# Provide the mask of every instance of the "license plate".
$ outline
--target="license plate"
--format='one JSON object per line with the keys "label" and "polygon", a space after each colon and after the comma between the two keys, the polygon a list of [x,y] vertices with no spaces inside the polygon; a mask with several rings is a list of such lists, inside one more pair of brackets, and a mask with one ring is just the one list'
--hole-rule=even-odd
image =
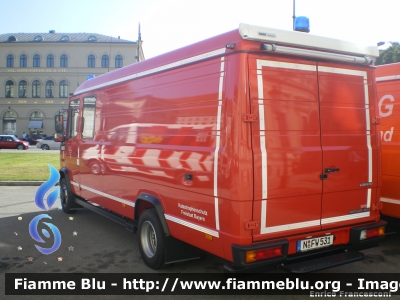
{"label": "license plate", "polygon": [[334,236],[335,235],[328,235],[330,236],[325,236],[316,238],[306,239],[297,241],[297,252],[303,252],[305,251],[317,249],[330,246],[333,244]]}

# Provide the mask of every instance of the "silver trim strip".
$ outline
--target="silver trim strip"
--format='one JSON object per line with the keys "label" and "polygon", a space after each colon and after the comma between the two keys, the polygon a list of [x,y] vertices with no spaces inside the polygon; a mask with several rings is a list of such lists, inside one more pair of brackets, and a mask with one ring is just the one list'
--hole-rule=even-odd
{"label": "silver trim strip", "polygon": [[376,82],[388,81],[392,80],[396,80],[400,79],[400,74],[398,75],[394,75],[386,76],[378,77],[376,78]]}
{"label": "silver trim strip", "polygon": [[105,193],[89,187],[84,185],[79,185],[78,183],[71,181],[71,185],[72,184],[79,187],[80,186],[81,188],[99,195],[110,199],[127,205],[133,207],[135,207],[135,203],[131,201],[121,198]]}
{"label": "silver trim strip", "polygon": [[212,236],[220,238],[219,237],[219,232],[202,226],[192,223],[182,219],[177,218],[171,215],[165,214],[166,219],[189,228],[208,234]]}
{"label": "silver trim strip", "polygon": [[380,201],[383,202],[389,203],[393,204],[400,205],[400,200],[396,199],[384,198],[380,198]]}
{"label": "silver trim strip", "polygon": [[220,231],[219,216],[219,209],[218,186],[218,162],[220,146],[221,126],[222,108],[222,104],[224,73],[225,62],[224,61],[224,57],[221,57],[220,74],[219,84],[218,97],[217,119],[216,128],[216,142],[214,154],[214,201],[215,217],[216,229]]}
{"label": "silver trim strip", "polygon": [[359,213],[346,215],[328,218],[321,219],[321,224],[323,225],[332,223],[339,222],[347,221],[361,218],[365,218],[370,216],[370,212],[369,211],[367,212]]}
{"label": "silver trim strip", "polygon": [[74,93],[74,96],[91,91],[96,89],[103,88],[108,86],[138,78],[145,76],[162,71],[189,64],[198,61],[220,55],[225,53],[226,48],[222,48],[216,50],[199,55],[185,59],[181,60],[144,71],[136,73],[120,78],[110,81],[93,86],[89,88],[83,89],[78,91],[78,93]]}

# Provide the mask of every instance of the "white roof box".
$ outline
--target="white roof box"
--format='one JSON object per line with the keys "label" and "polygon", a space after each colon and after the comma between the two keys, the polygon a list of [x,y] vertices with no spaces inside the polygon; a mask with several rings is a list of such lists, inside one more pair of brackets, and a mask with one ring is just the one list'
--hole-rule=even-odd
{"label": "white roof box", "polygon": [[297,31],[290,31],[272,28],[256,26],[241,23],[239,26],[239,32],[243,39],[253,40],[257,41],[275,43],[282,45],[287,45],[300,47],[315,50],[322,50],[339,53],[373,57],[379,57],[379,52],[377,46],[361,46],[352,42],[339,40],[339,39],[330,38]]}

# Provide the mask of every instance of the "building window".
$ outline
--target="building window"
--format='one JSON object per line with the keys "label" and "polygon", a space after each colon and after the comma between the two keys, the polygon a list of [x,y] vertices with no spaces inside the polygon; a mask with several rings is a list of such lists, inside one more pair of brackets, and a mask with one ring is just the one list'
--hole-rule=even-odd
{"label": "building window", "polygon": [[35,80],[34,82],[33,80],[32,87],[32,97],[35,98],[40,98],[41,96],[41,84],[39,80]]}
{"label": "building window", "polygon": [[65,35],[63,36],[62,36],[60,40],[63,42],[69,42],[70,40],[69,36]]}
{"label": "building window", "polygon": [[35,36],[34,39],[35,42],[42,42],[43,41],[43,37],[39,35],[37,36]]}
{"label": "building window", "polygon": [[33,67],[40,67],[40,56],[39,54],[35,54],[33,57]]}
{"label": "building window", "polygon": [[53,98],[54,96],[54,82],[50,80],[46,82],[46,98]]}
{"label": "building window", "polygon": [[26,98],[27,82],[25,80],[21,80],[19,83],[18,92],[18,97],[21,98]]}
{"label": "building window", "polygon": [[30,118],[31,119],[44,118],[44,114],[40,111],[33,111],[30,115],[29,119]]}
{"label": "building window", "polygon": [[28,126],[30,135],[35,134],[43,134],[43,124],[44,114],[40,111],[36,111],[38,110],[31,112],[29,116],[29,124]]}
{"label": "building window", "polygon": [[7,57],[7,67],[14,67],[14,56],[11,54],[10,53]]}
{"label": "building window", "polygon": [[102,58],[102,63],[101,61],[102,68],[108,68],[109,66],[109,56],[107,55],[103,55]]}
{"label": "building window", "polygon": [[19,40],[14,36],[9,36],[7,40],[9,42],[15,42]]}
{"label": "building window", "polygon": [[20,57],[20,67],[27,67],[27,56],[24,54],[23,53]]}
{"label": "building window", "polygon": [[88,56],[88,67],[90,68],[94,68],[95,66],[95,56],[92,54]]}
{"label": "building window", "polygon": [[117,68],[121,68],[123,65],[123,60],[121,55],[117,55],[115,58],[115,67]]}
{"label": "building window", "polygon": [[14,96],[14,82],[12,80],[8,80],[6,83],[5,93],[5,97],[8,98],[13,98]]}
{"label": "building window", "polygon": [[62,56],[61,54],[60,61],[60,67],[68,67],[68,59],[67,55],[63,54]]}
{"label": "building window", "polygon": [[59,97],[62,98],[67,98],[68,96],[68,82],[66,80],[62,80],[60,83],[59,90],[59,95],[60,93]]}
{"label": "building window", "polygon": [[47,67],[54,67],[54,56],[51,54],[50,53],[47,57]]}
{"label": "building window", "polygon": [[17,116],[15,112],[11,111],[6,111],[3,116],[3,133],[8,135],[11,134],[15,134],[16,132],[16,120]]}

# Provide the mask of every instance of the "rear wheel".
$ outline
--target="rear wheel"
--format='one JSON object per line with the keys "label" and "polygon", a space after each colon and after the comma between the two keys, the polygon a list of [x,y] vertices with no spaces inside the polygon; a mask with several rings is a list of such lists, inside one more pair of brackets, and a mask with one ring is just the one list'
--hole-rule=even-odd
{"label": "rear wheel", "polygon": [[70,214],[75,213],[76,211],[76,209],[71,209],[74,203],[74,197],[72,193],[68,188],[66,183],[66,179],[64,178],[62,178],[60,182],[60,197],[62,209],[65,213]]}
{"label": "rear wheel", "polygon": [[49,146],[47,144],[43,144],[45,145],[42,145],[41,149],[44,150],[50,150]]}
{"label": "rear wheel", "polygon": [[146,209],[141,215],[139,219],[138,229],[139,241],[139,249],[144,262],[147,266],[153,269],[157,269],[161,268],[165,265],[164,261],[165,251],[165,245],[164,232],[160,221],[155,210],[156,209]]}
{"label": "rear wheel", "polygon": [[100,175],[102,172],[100,163],[97,161],[92,161],[89,165],[90,168],[92,173],[95,175]]}
{"label": "rear wheel", "polygon": [[24,146],[22,145],[17,145],[16,149],[19,150],[24,150]]}

